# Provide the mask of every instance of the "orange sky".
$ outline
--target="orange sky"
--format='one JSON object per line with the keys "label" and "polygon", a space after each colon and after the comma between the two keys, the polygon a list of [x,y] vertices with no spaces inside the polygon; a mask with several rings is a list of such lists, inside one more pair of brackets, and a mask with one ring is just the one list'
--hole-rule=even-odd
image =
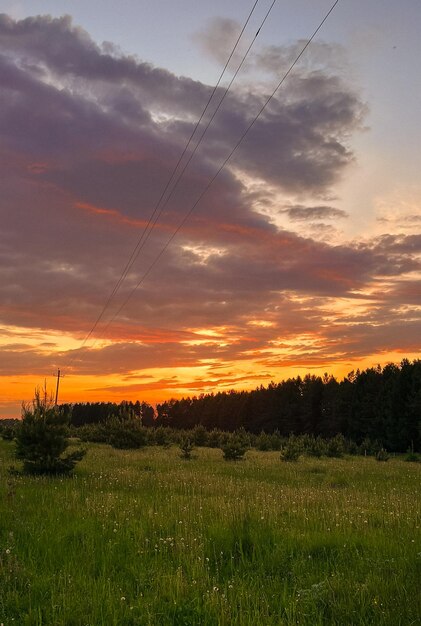
{"label": "orange sky", "polygon": [[[107,45],[88,15],[78,14],[82,28],[69,18],[45,16],[30,18],[31,5],[22,0],[20,12],[0,16],[0,156],[2,175],[0,182],[1,231],[0,236],[0,418],[19,416],[21,406],[45,380],[53,392],[57,367],[65,374],[60,389],[61,402],[137,399],[155,403],[169,398],[228,389],[248,389],[292,376],[326,372],[342,377],[353,369],[417,358],[420,353],[421,186],[419,180],[419,84],[409,66],[420,43],[411,6],[396,21],[394,4],[385,2],[382,31],[370,9],[363,31],[352,15],[335,13],[324,37],[319,36],[209,188],[208,184],[223,163],[302,44],[296,12],[280,32],[273,24],[263,33],[189,164],[193,141],[177,172],[187,167],[176,187],[165,188],[216,81],[223,53],[227,57],[241,24],[217,3],[212,16],[197,15],[177,41],[193,41],[204,71],[180,51],[179,68],[168,52],[168,69],[143,61],[149,50],[126,54],[120,40]],[[325,3],[319,0],[303,22],[310,34],[324,13]],[[163,8],[158,1],[148,17],[153,20]],[[201,128],[217,104],[213,100]],[[49,10],[59,12],[62,3],[57,1]],[[181,0],[187,11],[190,0]]]}

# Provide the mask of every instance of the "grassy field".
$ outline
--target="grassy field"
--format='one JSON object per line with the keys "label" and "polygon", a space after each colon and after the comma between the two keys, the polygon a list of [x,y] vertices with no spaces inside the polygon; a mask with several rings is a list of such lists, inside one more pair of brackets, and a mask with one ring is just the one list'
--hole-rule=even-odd
{"label": "grassy field", "polygon": [[395,458],[381,464],[372,458],[316,459],[302,458],[296,463],[283,463],[276,452],[248,452],[244,462],[224,462],[220,449],[197,449],[195,460],[181,461],[178,448],[149,448],[138,451],[118,451],[104,445],[92,445],[72,479],[8,476],[14,444],[0,441],[0,623],[6,626],[47,626],[216,625],[375,625],[405,626],[421,623],[420,465]]}

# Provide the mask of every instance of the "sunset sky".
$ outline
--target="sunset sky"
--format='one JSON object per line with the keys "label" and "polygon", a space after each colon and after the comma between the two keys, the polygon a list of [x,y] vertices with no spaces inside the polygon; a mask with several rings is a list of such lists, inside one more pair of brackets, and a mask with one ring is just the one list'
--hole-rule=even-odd
{"label": "sunset sky", "polygon": [[[250,0],[154,0],[0,0],[0,257],[0,417],[17,417],[23,400],[30,400],[37,384],[55,388],[54,372],[62,368],[60,402],[136,399],[152,402],[216,390],[247,389],[307,372],[342,376],[353,369],[419,357],[421,340],[420,289],[421,233],[421,83],[419,72],[421,53],[421,3],[415,0],[341,0],[299,62],[208,190],[202,193],[331,6],[332,0],[277,0],[234,83],[140,253],[92,334],[86,339],[124,269],[151,216],[221,72],[254,2]],[[260,0],[201,128],[209,118],[272,2]],[[193,206],[194,210],[149,272],[152,264]]]}

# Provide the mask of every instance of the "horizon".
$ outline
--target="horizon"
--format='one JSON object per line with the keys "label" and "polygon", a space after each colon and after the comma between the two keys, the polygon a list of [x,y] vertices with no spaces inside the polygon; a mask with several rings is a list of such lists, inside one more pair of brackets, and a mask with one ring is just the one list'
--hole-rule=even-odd
{"label": "horizon", "polygon": [[[326,0],[299,0],[291,6],[276,2],[260,31],[245,62],[172,196],[161,205],[159,199],[218,79],[251,8],[238,0],[206,6],[191,0],[181,0],[174,8],[161,0],[151,5],[128,0],[120,11],[99,1],[67,3],[63,0],[0,0],[1,147],[2,279],[0,286],[0,420],[18,412],[43,380],[55,391],[57,368],[61,370],[59,403],[131,400],[138,397],[150,404],[212,391],[248,390],[269,382],[311,373],[339,378],[354,370],[419,358],[421,343],[421,188],[419,166],[421,84],[416,81],[421,7],[410,2],[338,3],[298,63],[209,188],[208,184],[333,3]],[[272,2],[260,0],[217,92],[221,96]],[[161,206],[155,228],[142,240],[156,208]],[[124,270],[139,242],[143,242],[133,266]]]}
{"label": "horizon", "polygon": [[[152,403],[146,403],[153,407],[156,414],[158,404],[164,404],[165,402],[198,398],[202,396],[213,395],[220,393],[229,393],[233,392],[240,393],[244,392],[248,393],[257,390],[261,387],[266,388],[271,384],[281,385],[291,379],[295,380],[299,379],[303,380],[309,376],[319,378],[324,381],[325,377],[335,380],[339,383],[341,383],[348,379],[354,374],[359,374],[371,369],[379,369],[383,370],[387,365],[393,365],[399,368],[406,360],[411,364],[419,360],[410,361],[403,356],[400,363],[387,362],[383,367],[380,364],[374,365],[363,370],[358,369],[349,371],[347,374],[340,377],[326,372],[316,375],[309,371],[302,375],[298,374],[291,377],[271,381],[265,385],[259,385],[252,387],[237,389],[230,388],[213,390],[190,395],[183,395],[167,398],[164,400],[158,400]],[[80,401],[76,399],[71,402],[57,402],[58,407],[68,404],[86,404],[91,402],[91,404],[113,402],[112,400]],[[119,405],[128,402],[134,403],[139,402],[143,403],[145,400],[140,397],[129,399],[120,399],[115,403]],[[0,416],[0,420],[20,420],[21,416],[17,417],[7,416]],[[51,402],[54,394],[50,390]]]}

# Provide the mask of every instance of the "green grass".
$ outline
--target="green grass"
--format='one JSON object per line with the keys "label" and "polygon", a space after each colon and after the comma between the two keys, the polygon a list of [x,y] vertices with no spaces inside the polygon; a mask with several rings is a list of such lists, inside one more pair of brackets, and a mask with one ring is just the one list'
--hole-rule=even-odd
{"label": "green grass", "polygon": [[221,450],[197,449],[194,460],[182,461],[178,448],[119,451],[104,445],[92,445],[72,479],[9,476],[7,471],[12,462],[13,443],[0,442],[0,624],[30,626],[233,625],[375,625],[405,626],[421,623],[419,596],[421,573],[420,515],[420,466],[395,458],[381,464],[372,458],[321,459],[302,458],[296,463],[281,463],[279,453],[250,451],[244,460],[236,463],[223,461]]}

